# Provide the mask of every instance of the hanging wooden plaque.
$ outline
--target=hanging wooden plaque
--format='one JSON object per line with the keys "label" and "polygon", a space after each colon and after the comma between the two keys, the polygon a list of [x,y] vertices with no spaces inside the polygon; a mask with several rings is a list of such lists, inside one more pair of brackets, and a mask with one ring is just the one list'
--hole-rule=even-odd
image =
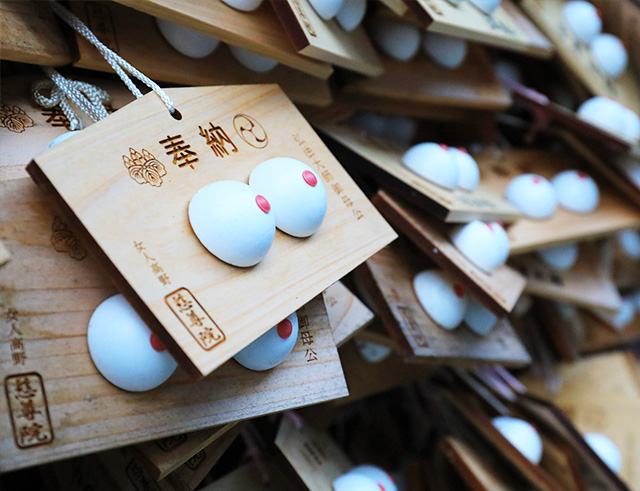
{"label": "hanging wooden plaque", "polygon": [[[328,81],[311,75],[282,64],[265,73],[257,73],[241,65],[231,54],[228,47],[222,44],[211,54],[204,58],[194,59],[181,54],[171,46],[161,34],[153,17],[144,13],[113,2],[72,2],[71,7],[73,12],[94,29],[100,40],[141,71],[154,80],[189,86],[212,85],[226,85],[248,83],[277,83],[294,102],[322,108],[331,103],[332,97]],[[112,73],[112,68],[97,50],[81,36],[76,34],[79,56],[74,65],[78,67]]]}
{"label": "hanging wooden plaque", "polygon": [[624,74],[616,80],[609,77],[596,66],[592,58],[590,47],[586,44],[579,41],[564,22],[562,10],[564,4],[563,0],[525,0],[520,3],[525,11],[554,44],[560,58],[569,69],[589,90],[592,94],[616,99],[623,104],[636,112],[640,114],[640,86],[631,67],[628,67]]}
{"label": "hanging wooden plaque", "polygon": [[521,214],[501,197],[501,195],[486,189],[482,180],[478,189],[471,193],[460,190],[450,190],[431,183],[414,173],[402,164],[402,156],[405,150],[387,142],[369,137],[347,126],[321,125],[321,130],[346,149],[356,154],[358,158],[352,157],[343,159],[346,165],[372,177],[385,188],[405,197],[408,201],[441,220],[448,222],[466,222],[473,219],[515,221]]}
{"label": "hanging wooden plaque", "polygon": [[[13,254],[12,260],[0,269],[0,369],[5,376],[0,401],[0,472],[201,429],[345,396],[347,389],[322,298],[318,296],[298,312],[301,335],[292,353],[283,364],[267,372],[253,372],[231,360],[210,376],[194,384],[188,374],[179,368],[166,384],[150,392],[130,393],[116,388],[98,373],[89,355],[86,337],[88,321],[95,308],[115,290],[93,258],[51,207],[29,178],[0,182],[0,237]],[[35,420],[25,419],[20,408],[21,399],[39,411]],[[17,398],[28,382],[31,389],[26,399]],[[41,426],[30,433],[33,422]]]}
{"label": "hanging wooden plaque", "polygon": [[510,0],[502,0],[501,5],[490,15],[486,14],[469,1],[453,2],[446,0],[418,0],[408,3],[418,18],[428,23],[428,30],[485,44],[509,50],[521,52],[531,56],[543,58],[550,58],[553,53],[553,46],[545,37]]}
{"label": "hanging wooden plaque", "polygon": [[369,292],[376,305],[376,311],[392,338],[396,340],[404,356],[411,357],[412,361],[450,362],[495,362],[507,365],[525,365],[530,362],[528,353],[518,338],[506,317],[502,318],[487,336],[481,337],[462,326],[452,331],[441,328],[431,319],[420,305],[413,288],[413,278],[421,270],[433,268],[427,261],[412,254],[398,245],[391,245],[369,259],[356,273],[363,276],[362,283],[368,285]]}
{"label": "hanging wooden plaque", "polygon": [[512,310],[525,287],[526,281],[524,277],[515,270],[505,265],[490,273],[485,272],[465,257],[452,243],[447,236],[447,230],[438,222],[425,214],[419,212],[399,199],[381,190],[374,196],[373,201],[376,206],[392,225],[413,242],[415,246],[443,269],[448,271],[461,282],[468,286],[482,303],[499,315],[504,315]]}
{"label": "hanging wooden plaque", "polygon": [[[394,238],[395,234],[277,86],[259,85],[197,88],[167,89],[183,119],[174,119],[155,93],[150,93],[38,157],[27,167],[31,175],[56,201],[105,266],[114,282],[181,364],[197,377],[207,375],[268,329],[320,293]],[[222,262],[204,248],[191,229],[187,215],[188,200],[202,187],[214,181],[231,180],[246,182],[252,169],[267,159],[284,156],[295,158],[314,167],[326,186],[328,210],[320,229],[311,238],[298,239],[278,231],[267,256],[254,268],[238,268]],[[201,322],[194,325],[176,302],[186,299]]]}
{"label": "hanging wooden plaque", "polygon": [[239,46],[276,60],[290,67],[316,77],[327,79],[333,71],[331,65],[310,58],[297,53],[290,42],[271,6],[268,2],[264,2],[257,10],[250,12],[239,11],[227,5],[220,0],[214,0],[203,2],[194,2],[190,0],[118,0],[119,3],[153,16],[180,24],[217,38],[229,44]]}
{"label": "hanging wooden plaque", "polygon": [[374,315],[368,307],[341,282],[336,282],[324,291],[323,295],[336,346],[340,346],[373,321]]}
{"label": "hanging wooden plaque", "polygon": [[351,70],[367,76],[379,76],[383,71],[381,61],[362,25],[351,32],[345,31],[335,19],[326,21],[316,12],[308,0],[272,0],[271,4],[296,50],[301,54]]}

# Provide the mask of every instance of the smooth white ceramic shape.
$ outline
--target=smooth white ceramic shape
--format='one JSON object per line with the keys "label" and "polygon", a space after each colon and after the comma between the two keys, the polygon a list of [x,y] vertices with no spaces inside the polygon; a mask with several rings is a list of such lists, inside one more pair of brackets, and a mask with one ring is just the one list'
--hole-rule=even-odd
{"label": "smooth white ceramic shape", "polygon": [[263,371],[271,369],[282,363],[289,355],[293,349],[297,341],[299,328],[297,314],[294,312],[244,348],[235,355],[234,359],[243,366],[248,369],[256,371]]}
{"label": "smooth white ceramic shape", "polygon": [[249,177],[249,185],[257,192],[265,196],[271,205],[275,217],[276,227],[288,234],[297,237],[307,237],[315,233],[321,225],[326,214],[327,206],[327,197],[324,185],[322,181],[311,167],[295,159],[286,157],[277,157],[265,161],[254,168]]}
{"label": "smooth white ceramic shape", "polygon": [[49,142],[48,146],[48,150],[49,149],[53,148],[62,142],[78,134],[80,132],[78,131],[68,131],[59,135]]}
{"label": "smooth white ceramic shape", "polygon": [[587,100],[580,105],[577,112],[578,117],[587,122],[603,130],[618,136],[624,135],[629,116],[625,113],[624,106],[611,99],[604,97],[596,96]]}
{"label": "smooth white ceramic shape", "polygon": [[309,0],[309,2],[318,15],[325,20],[330,20],[336,16],[343,6],[345,2],[347,2],[350,0]]}
{"label": "smooth white ceramic shape", "polygon": [[397,487],[390,475],[386,471],[379,467],[367,464],[363,464],[355,467],[348,472],[351,474],[359,474],[373,480],[378,486],[380,491],[397,491]]}
{"label": "smooth white ceramic shape", "polygon": [[377,18],[372,21],[370,27],[370,31],[374,40],[381,50],[387,55],[399,61],[409,61],[415,56],[420,47],[421,35],[419,28],[403,21],[385,18]]}
{"label": "smooth white ceramic shape", "polygon": [[405,166],[428,181],[448,189],[454,189],[458,183],[458,166],[455,161],[447,146],[434,143],[419,143],[409,148],[402,157],[402,161]]}
{"label": "smooth white ceramic shape", "polygon": [[498,78],[516,81],[521,83],[523,79],[520,67],[514,63],[510,60],[502,58],[497,58],[494,62],[494,69],[495,73]]}
{"label": "smooth white ceramic shape", "polygon": [[360,474],[353,474],[350,472],[344,474],[333,481],[332,485],[333,491],[381,491],[375,481],[367,477]]}
{"label": "smooth white ceramic shape", "polygon": [[263,0],[222,0],[224,3],[233,8],[240,11],[249,12],[256,10],[262,4]]}
{"label": "smooth white ceramic shape", "polygon": [[106,299],[95,309],[89,321],[87,335],[89,352],[94,364],[103,377],[120,389],[135,392],[149,391],[161,385],[172,375],[177,366],[176,362],[156,335],[152,333],[143,320],[120,293]]}
{"label": "smooth white ceramic shape", "polygon": [[398,145],[405,146],[412,142],[417,132],[418,123],[415,119],[404,116],[386,116],[383,121],[384,123],[384,127],[385,137]]}
{"label": "smooth white ceramic shape", "polygon": [[597,184],[589,175],[584,172],[575,170],[566,170],[556,175],[552,180],[552,184],[555,190],[558,201],[561,206],[573,212],[585,214],[590,213],[597,208],[599,201],[599,192]]}
{"label": "smooth white ceramic shape", "polygon": [[613,316],[606,316],[609,321],[616,330],[620,331],[624,329],[634,320],[636,313],[636,297],[632,294],[623,296],[621,306]]}
{"label": "smooth white ceramic shape", "polygon": [[538,219],[543,219],[550,218],[555,212],[558,204],[555,190],[551,183],[544,177],[534,174],[519,174],[508,183],[505,194],[507,200],[529,218]]}
{"label": "smooth white ceramic shape", "polygon": [[467,306],[467,295],[464,288],[459,284],[455,282],[443,271],[427,270],[419,273],[414,277],[413,284],[415,293],[421,305],[430,318],[438,325],[447,330],[452,330],[459,326],[464,317]]}
{"label": "smooth white ceramic shape", "polygon": [[345,1],[335,17],[339,25],[347,32],[352,32],[360,26],[365,15],[367,7],[367,0],[343,0]]}
{"label": "smooth white ceramic shape", "polygon": [[464,319],[467,326],[475,333],[481,336],[485,336],[490,333],[497,323],[497,316],[475,299],[470,297],[468,303]]}
{"label": "smooth white ceramic shape", "polygon": [[640,138],[640,117],[633,111],[625,106],[621,105],[623,108],[623,129],[622,133],[622,137],[633,142],[637,142]]}
{"label": "smooth white ceramic shape", "polygon": [[598,11],[590,2],[581,0],[574,0],[566,2],[563,6],[562,11],[564,21],[568,28],[574,34],[576,38],[584,43],[589,44],[602,31],[602,22]]}
{"label": "smooth white ceramic shape", "polygon": [[486,272],[491,273],[506,263],[509,253],[509,241],[507,233],[499,223],[495,222],[483,222],[478,220],[474,220],[465,224],[454,227],[451,231],[451,239],[454,246],[470,261],[475,265]]}
{"label": "smooth white ceramic shape", "polygon": [[379,363],[388,357],[393,350],[387,346],[372,342],[356,339],[355,342],[362,357],[369,363]]}
{"label": "smooth white ceramic shape", "polygon": [[608,33],[598,35],[591,41],[591,52],[592,58],[596,65],[609,77],[616,79],[620,77],[626,70],[628,63],[628,55],[623,43],[619,38]]}
{"label": "smooth white ceramic shape", "polygon": [[501,0],[470,0],[470,2],[477,6],[481,10],[486,14],[490,14],[494,12],[501,4]]}
{"label": "smooth white ceramic shape", "polygon": [[156,18],[157,25],[162,35],[172,47],[185,56],[198,59],[203,58],[213,53],[218,46],[220,41],[216,38],[206,35],[187,27],[185,27],[170,21]]}
{"label": "smooth white ceramic shape", "polygon": [[237,61],[247,68],[255,72],[262,73],[268,72],[278,65],[278,61],[243,48],[236,46],[229,45],[229,48],[232,54]]}
{"label": "smooth white ceramic shape", "polygon": [[622,455],[617,445],[612,440],[602,433],[591,432],[584,435],[585,440],[589,446],[596,454],[614,473],[619,473],[622,468]]}
{"label": "smooth white ceramic shape", "polygon": [[422,45],[425,54],[439,65],[449,69],[455,69],[462,65],[466,57],[468,49],[467,42],[462,39],[429,31],[425,31]]}
{"label": "smooth white ceramic shape", "polygon": [[275,217],[268,200],[246,184],[235,181],[218,181],[207,185],[197,191],[190,201],[188,209],[189,220],[194,233],[206,249],[221,260],[235,266],[244,267],[253,266],[262,260],[270,248],[275,236]]}
{"label": "smooth white ceramic shape", "polygon": [[537,251],[537,255],[550,267],[559,271],[565,271],[571,269],[576,262],[578,255],[578,246],[575,242],[562,245]]}
{"label": "smooth white ceramic shape", "polygon": [[540,463],[542,456],[543,444],[540,436],[536,429],[528,422],[520,419],[506,416],[500,416],[492,419],[492,425],[523,455],[531,462],[536,465]]}
{"label": "smooth white ceramic shape", "polygon": [[471,192],[476,190],[479,184],[480,178],[480,173],[478,165],[474,158],[469,154],[467,150],[461,147],[457,148],[451,147],[450,151],[458,168],[458,177],[457,186],[460,188]]}
{"label": "smooth white ceramic shape", "polygon": [[631,258],[636,259],[640,259],[640,234],[637,230],[633,229],[627,229],[622,231],[621,231],[616,235],[618,243],[624,254]]}

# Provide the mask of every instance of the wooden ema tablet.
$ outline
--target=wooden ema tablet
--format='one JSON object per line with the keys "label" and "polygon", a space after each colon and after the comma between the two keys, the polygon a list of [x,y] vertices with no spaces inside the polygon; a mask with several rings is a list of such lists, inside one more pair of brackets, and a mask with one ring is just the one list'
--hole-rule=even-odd
{"label": "wooden ema tablet", "polygon": [[637,113],[640,113],[640,87],[631,67],[627,68],[624,74],[616,80],[608,77],[597,68],[592,58],[589,46],[579,41],[565,24],[562,15],[563,0],[522,0],[521,5],[525,11],[554,44],[561,60],[580,81],[595,95],[614,98]]}
{"label": "wooden ema tablet", "polygon": [[[521,218],[508,227],[511,255],[517,255],[539,249],[574,241],[581,241],[602,237],[621,229],[637,227],[640,223],[640,214],[635,207],[627,203],[618,193],[599,179],[600,201],[597,209],[587,214],[572,213],[559,206],[551,218],[544,220],[536,220]],[[522,173],[534,173],[550,179],[563,170],[581,168],[581,161],[566,153],[533,149],[519,149],[505,150],[489,149],[476,156],[484,186],[495,194],[502,195],[511,179]]]}
{"label": "wooden ema tablet", "polygon": [[449,396],[448,399],[452,402],[457,414],[477,430],[487,444],[491,446],[498,454],[512,465],[514,469],[517,469],[518,473],[527,479],[536,489],[548,491],[553,491],[561,489],[557,482],[548,472],[537,465],[532,463],[503,436],[493,425],[489,417],[476,408],[464,402],[458,397]]}
{"label": "wooden ema tablet", "polygon": [[562,445],[557,443],[553,439],[541,434],[543,445],[542,459],[540,465],[561,484],[563,490],[568,491],[581,491],[585,489],[583,479],[581,475],[579,465],[575,456]]}
{"label": "wooden ema tablet", "polygon": [[[0,347],[0,365],[5,375],[3,392],[14,395],[16,381],[25,373],[35,393],[33,401],[39,413],[35,422],[41,425],[40,433],[29,437],[28,430],[22,442],[19,437],[21,430],[29,427],[11,398],[11,411],[5,394],[0,397],[0,433],[1,471],[5,471],[200,429],[344,396],[347,390],[322,299],[318,297],[298,312],[301,336],[290,357],[274,370],[253,373],[234,362],[227,363],[210,376],[194,385],[188,375],[179,369],[163,387],[147,393],[128,393],[113,386],[97,372],[87,351],[86,332],[89,319],[95,308],[115,291],[93,260],[51,209],[50,205],[29,179],[0,182],[0,236],[14,256],[12,260],[0,269],[0,327],[4,333]],[[24,448],[17,446],[12,424],[16,427],[18,441]]]}
{"label": "wooden ema tablet", "polygon": [[408,106],[413,114],[424,106],[427,110],[434,106],[493,111],[501,111],[507,109],[511,104],[510,94],[497,79],[487,53],[482,46],[471,45],[464,63],[458,68],[453,70],[441,67],[421,53],[409,62],[396,61],[388,57],[383,57],[384,73],[376,78],[353,78],[341,90],[356,105],[361,98],[368,100],[368,104],[375,105],[379,102],[388,104]]}
{"label": "wooden ema tablet", "polygon": [[65,37],[57,19],[48,5],[44,2],[36,2],[1,0],[0,5],[0,59],[4,60],[48,66],[60,66],[70,64],[73,60],[73,49],[69,40]]}
{"label": "wooden ema tablet", "polygon": [[[303,305],[396,237],[392,230],[276,85],[198,88],[167,89],[183,118],[175,121],[155,93],[149,93],[41,156],[29,166],[30,172],[43,187],[55,193],[55,202],[64,204],[65,213],[108,268],[114,282],[179,361],[195,375],[207,375],[278,322]],[[231,180],[246,182],[253,168],[267,159],[285,156],[295,158],[314,167],[326,186],[328,209],[320,229],[310,238],[298,239],[278,231],[267,256],[255,268],[238,268],[222,262],[204,248],[191,229],[187,216],[188,201],[200,188],[214,181]],[[172,161],[171,153],[177,141],[186,145],[192,153]],[[187,311],[203,321],[194,324],[185,316]],[[187,300],[188,310],[177,308]],[[130,219],[114,221],[115,215]]]}
{"label": "wooden ema tablet", "polygon": [[512,366],[525,365],[530,362],[529,356],[506,318],[502,318],[487,336],[478,336],[463,325],[452,331],[445,330],[437,325],[422,308],[414,292],[413,283],[414,276],[423,269],[434,269],[424,261],[396,245],[391,245],[369,259],[356,273],[362,275],[369,287],[370,292],[376,304],[376,310],[392,338],[398,342],[402,355],[412,357],[412,361],[455,362],[497,362]]}
{"label": "wooden ema tablet", "polygon": [[[449,190],[433,184],[414,173],[402,164],[402,157],[404,150],[392,144],[369,137],[354,129],[345,126],[323,125],[319,129],[350,151],[343,160],[346,165],[372,177],[383,186],[403,196],[413,204],[447,222],[466,222],[473,219],[514,221],[521,214],[500,196],[486,190],[481,180],[478,190],[471,193],[461,190]],[[359,158],[352,158],[354,152]]]}
{"label": "wooden ema tablet", "polygon": [[610,261],[606,257],[603,243],[578,243],[579,250],[576,264],[568,270],[564,271],[554,270],[536,255],[519,256],[513,259],[510,264],[527,278],[524,292],[540,297],[576,305],[582,307],[610,310],[616,310],[620,307],[622,299],[612,279],[611,273],[606,263]]}
{"label": "wooden ema tablet", "polygon": [[479,300],[499,316],[512,310],[525,287],[526,279],[515,270],[505,265],[490,273],[483,271],[463,255],[451,242],[447,235],[447,230],[437,221],[403,202],[399,199],[383,191],[379,191],[373,198],[374,204],[394,227],[413,242],[415,246],[443,269],[449,272],[459,281],[466,285]]}
{"label": "wooden ema tablet", "polygon": [[508,491],[513,489],[509,483],[504,481],[502,477],[487,465],[478,455],[475,450],[461,440],[452,436],[446,436],[438,444],[439,449],[443,452],[467,485],[474,491]]}
{"label": "wooden ema tablet", "polygon": [[194,432],[173,435],[160,439],[139,444],[133,448],[140,457],[152,478],[157,481],[163,479],[207,447],[221,438],[236,426],[236,421],[228,424],[205,429]]}
{"label": "wooden ema tablet", "polygon": [[545,95],[510,79],[505,78],[501,81],[511,90],[516,100],[525,105],[534,113],[534,117],[556,123],[582,139],[587,138],[607,147],[613,152],[628,152],[633,142],[590,123],[580,118],[577,113],[559,104],[552,101]]}
{"label": "wooden ema tablet", "polygon": [[[157,82],[161,81],[184,85],[225,85],[247,83],[277,83],[294,102],[322,107],[330,105],[332,98],[328,81],[307,74],[284,65],[279,65],[265,73],[257,73],[241,65],[231,54],[228,47],[222,44],[211,54],[204,58],[196,59],[185,56],[173,48],[161,34],[156,24],[154,17],[112,2],[91,2],[83,4],[75,2],[71,4],[73,12],[92,27],[100,40],[145,74]],[[112,69],[97,50],[80,35],[76,35],[79,57],[74,66],[112,73]]]}
{"label": "wooden ema tablet", "polygon": [[338,347],[342,345],[354,335],[371,323],[374,317],[373,312],[341,282],[339,281],[332,285],[323,292],[323,296],[330,324],[332,329],[335,342]]}
{"label": "wooden ema tablet", "polygon": [[[56,137],[68,131],[69,121],[58,106],[51,109],[42,108],[35,103],[30,93],[31,83],[47,78],[43,75],[34,77],[28,76],[8,77],[2,79],[2,104],[0,108],[0,164],[0,181],[28,176],[25,170],[27,164],[38,154],[46,150],[49,143]],[[79,77],[73,79],[90,83],[107,91],[111,97],[111,102],[108,107],[109,111],[116,110],[132,101],[134,97],[120,80],[100,79]],[[88,116],[82,113],[78,115],[86,126],[93,123]]]}
{"label": "wooden ema tablet", "polygon": [[293,418],[285,414],[282,419],[274,443],[303,482],[306,487],[311,490],[330,490],[335,479],[350,470],[353,465],[349,458],[339,446],[333,440],[330,435],[305,423],[301,420],[294,422]]}
{"label": "wooden ema tablet", "polygon": [[[583,139],[566,130],[559,130],[555,132],[560,139],[588,166],[596,173],[608,182],[626,199],[630,201],[636,206],[640,206],[640,187],[636,186],[630,176],[625,174],[624,170],[617,164],[617,160],[623,157],[623,154],[612,155],[610,151],[597,149],[590,145],[583,143]],[[626,154],[624,158],[635,159],[631,154]]]}
{"label": "wooden ema tablet", "polygon": [[640,317],[637,313],[633,321],[623,329],[618,331],[611,327],[602,320],[589,313],[584,313],[583,318],[586,326],[584,337],[581,342],[579,348],[582,353],[591,353],[614,349],[618,349],[632,346],[640,342]]}
{"label": "wooden ema tablet", "polygon": [[268,2],[264,2],[261,7],[252,12],[244,12],[231,8],[220,0],[201,2],[194,2],[190,0],[118,0],[119,3],[159,18],[168,20],[217,38],[229,44],[242,47],[278,61],[292,68],[322,79],[328,78],[334,70],[330,65],[298,54],[291,44],[278,19]]}
{"label": "wooden ema tablet", "polygon": [[348,69],[367,76],[378,76],[384,71],[380,59],[365,31],[361,25],[352,32],[345,31],[335,19],[327,21],[322,18],[311,5],[308,0],[272,0],[271,4],[296,50],[303,55]]}
{"label": "wooden ema tablet", "polygon": [[419,19],[429,23],[428,30],[485,44],[505,49],[524,53],[528,55],[543,58],[549,58],[553,53],[553,48],[549,41],[535,27],[509,0],[503,0],[502,4],[491,15],[487,15],[470,2],[464,1],[456,5],[446,0],[418,0],[414,2],[407,2]]}

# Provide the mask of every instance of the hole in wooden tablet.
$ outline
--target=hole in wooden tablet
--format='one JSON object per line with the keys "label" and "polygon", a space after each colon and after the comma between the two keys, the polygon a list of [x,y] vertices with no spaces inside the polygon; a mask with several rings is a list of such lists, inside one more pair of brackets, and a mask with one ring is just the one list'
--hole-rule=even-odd
{"label": "hole in wooden tablet", "polygon": [[180,112],[180,111],[175,108],[174,108],[173,112],[170,112],[171,116],[175,119],[177,120],[181,120],[182,119],[182,115]]}

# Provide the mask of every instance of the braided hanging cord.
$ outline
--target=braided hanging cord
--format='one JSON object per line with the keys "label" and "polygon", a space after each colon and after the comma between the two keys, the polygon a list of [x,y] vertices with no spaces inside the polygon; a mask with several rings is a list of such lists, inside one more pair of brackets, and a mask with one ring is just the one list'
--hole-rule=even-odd
{"label": "braided hanging cord", "polygon": [[[108,101],[108,93],[90,84],[67,79],[54,70],[48,67],[42,67],[51,80],[35,84],[33,88],[33,96],[37,103],[46,108],[53,107],[59,104],[65,115],[69,120],[71,129],[78,129],[82,127],[81,122],[70,105],[69,100],[73,102],[95,121],[104,118],[108,114],[104,106],[105,96]],[[153,81],[101,42],[81,20],[55,0],[49,0],[52,10],[65,22],[89,42],[94,45],[136,98],[144,96],[131,79],[129,75],[137,79],[158,95],[171,114],[176,113],[175,105],[166,93]],[[43,96],[42,89],[49,89],[51,93],[50,97]]]}
{"label": "braided hanging cord", "polygon": [[51,80],[45,80],[34,83],[32,87],[32,92],[35,102],[44,108],[51,108],[59,106],[69,122],[69,130],[78,130],[83,128],[82,120],[77,116],[69,101],[73,103],[90,117],[94,122],[107,117],[108,113],[105,106],[110,100],[109,94],[104,90],[89,83],[67,79],[55,70],[49,67],[42,67]]}

